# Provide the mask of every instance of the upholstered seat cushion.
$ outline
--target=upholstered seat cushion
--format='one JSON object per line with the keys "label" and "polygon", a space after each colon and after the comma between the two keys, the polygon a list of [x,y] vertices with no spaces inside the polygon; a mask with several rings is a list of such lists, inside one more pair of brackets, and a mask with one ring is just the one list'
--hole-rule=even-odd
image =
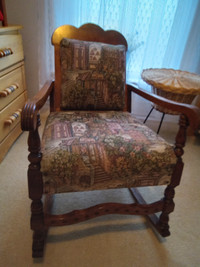
{"label": "upholstered seat cushion", "polygon": [[44,185],[44,192],[49,193],[69,192],[102,189],[151,185],[168,184],[176,161],[176,158],[174,154],[173,147],[166,142],[143,124],[137,121],[130,113],[113,111],[102,112],[90,111],[69,111],[67,112],[55,112],[50,114],[47,120],[43,136],[43,142],[42,146],[43,154],[42,165]]}

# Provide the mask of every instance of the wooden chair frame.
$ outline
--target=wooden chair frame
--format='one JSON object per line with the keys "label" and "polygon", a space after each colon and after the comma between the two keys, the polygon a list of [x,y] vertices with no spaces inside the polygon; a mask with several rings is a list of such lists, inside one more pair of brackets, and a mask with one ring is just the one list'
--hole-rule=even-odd
{"label": "wooden chair frame", "polygon": [[[50,81],[46,82],[43,88],[38,92],[34,98],[26,103],[22,112],[21,123],[23,131],[29,131],[28,144],[28,149],[30,153],[28,159],[30,163],[28,169],[28,179],[29,197],[32,201],[31,208],[31,228],[34,232],[33,237],[33,257],[42,257],[48,228],[52,226],[60,226],[78,223],[99,216],[110,214],[121,214],[144,215],[148,216],[151,222],[161,236],[165,237],[170,235],[169,228],[169,215],[174,209],[175,204],[173,200],[175,193],[175,187],[179,185],[184,165],[182,160],[183,150],[186,140],[186,130],[189,125],[195,130],[199,124],[200,111],[197,107],[190,105],[178,103],[139,89],[130,84],[126,84],[126,110],[131,112],[131,94],[134,93],[158,105],[181,113],[179,124],[179,129],[175,140],[174,151],[177,158],[177,162],[173,172],[171,182],[165,189],[164,198],[159,201],[153,203],[147,204],[139,193],[136,188],[129,188],[136,202],[132,204],[106,203],[100,204],[86,209],[73,211],[67,214],[55,215],[51,214],[52,195],[46,195],[45,201],[42,201],[43,193],[43,186],[42,173],[40,169],[40,163],[42,158],[40,138],[38,131],[40,124],[40,117],[39,112],[45,103],[48,97],[50,97],[50,111],[60,111],[60,86],[61,80],[59,58],[59,44],[63,36],[81,40],[96,41],[114,44],[123,44],[127,45],[123,36],[115,31],[104,31],[98,26],[91,24],[87,24],[77,29],[77,28],[68,25],[61,28],[53,35],[52,42],[55,47],[55,65],[56,77],[55,81]],[[161,212],[159,219],[156,215],[157,212]]]}

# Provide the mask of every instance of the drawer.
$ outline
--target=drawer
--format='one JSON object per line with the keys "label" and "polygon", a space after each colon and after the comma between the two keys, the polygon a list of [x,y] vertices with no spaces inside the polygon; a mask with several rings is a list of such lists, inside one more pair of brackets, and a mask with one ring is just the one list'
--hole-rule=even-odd
{"label": "drawer", "polygon": [[22,132],[21,128],[21,124],[19,122],[14,129],[10,132],[6,138],[5,137],[1,143],[0,141],[0,164],[1,162],[5,156],[9,149],[12,145],[16,139]]}
{"label": "drawer", "polygon": [[[5,52],[1,52],[0,59],[0,71],[20,61],[24,59],[23,49],[22,44],[22,38],[20,34],[16,34],[12,35],[0,35],[0,50],[4,51]],[[11,55],[9,51],[13,51]]]}
{"label": "drawer", "polygon": [[13,70],[0,78],[0,111],[18,96],[25,90],[24,70],[24,65],[22,65],[16,69]]}
{"label": "drawer", "polygon": [[[5,108],[0,112],[0,142],[4,139],[15,126],[19,123],[21,115],[19,114],[18,118],[14,112],[18,113],[18,110],[23,108],[24,105],[26,100],[26,92],[24,92],[12,102]],[[14,117],[17,117],[16,119],[13,120],[13,116]],[[9,125],[8,121],[12,122]]]}

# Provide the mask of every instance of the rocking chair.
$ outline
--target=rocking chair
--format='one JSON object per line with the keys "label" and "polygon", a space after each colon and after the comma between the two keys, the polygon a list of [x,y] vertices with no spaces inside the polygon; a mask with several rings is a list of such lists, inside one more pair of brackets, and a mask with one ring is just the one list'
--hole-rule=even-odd
{"label": "rocking chair", "polygon": [[[21,120],[22,129],[29,132],[28,143],[29,157],[28,178],[29,196],[32,201],[31,208],[31,228],[33,232],[33,257],[42,257],[48,228],[52,226],[60,226],[78,223],[99,216],[110,214],[127,214],[148,216],[153,225],[161,236],[166,237],[170,235],[169,228],[169,215],[174,209],[174,188],[179,185],[183,168],[182,156],[186,138],[186,130],[189,124],[195,129],[199,126],[199,109],[191,105],[183,104],[168,100],[137,88],[130,84],[125,84],[125,60],[127,45],[125,38],[118,32],[112,30],[106,31],[94,24],[86,24],[78,28],[68,25],[62,26],[56,29],[52,36],[52,43],[55,49],[55,81],[48,81],[32,100],[28,101],[23,108]],[[131,114],[131,93],[137,94],[158,105],[181,113],[179,127],[174,147],[168,143]],[[96,190],[114,189],[117,188],[129,188],[135,200],[134,204],[103,203],[81,210],[76,210],[69,213],[56,215],[51,213],[51,204],[53,195],[58,193],[77,192]],[[139,193],[136,187],[146,187],[167,185],[162,199],[148,205]],[[50,97],[50,113],[47,119],[41,143],[38,131],[40,124],[39,111]],[[162,213],[159,217],[155,216],[158,212]]]}

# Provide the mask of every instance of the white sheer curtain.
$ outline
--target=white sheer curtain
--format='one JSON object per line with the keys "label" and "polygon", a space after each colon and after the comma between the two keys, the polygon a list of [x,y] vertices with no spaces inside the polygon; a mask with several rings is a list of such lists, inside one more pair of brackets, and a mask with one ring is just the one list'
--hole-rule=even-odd
{"label": "white sheer curtain", "polygon": [[[129,48],[127,55],[127,79],[136,83],[143,87],[146,85],[141,82],[140,75],[143,68],[159,68],[163,67],[168,68],[182,69],[199,73],[200,49],[200,36],[198,30],[200,26],[194,23],[199,23],[200,4],[199,0],[106,0],[43,0],[43,8],[38,9],[39,18],[43,20],[44,29],[40,28],[41,43],[40,50],[40,60],[42,64],[42,69],[40,70],[40,80],[42,84],[46,78],[52,76],[53,68],[53,51],[50,45],[50,36],[54,29],[63,24],[70,24],[78,27],[83,24],[89,22],[96,23],[106,30],[113,29],[120,31],[127,39]],[[187,66],[188,57],[190,60]],[[46,68],[45,72],[43,68]]]}

